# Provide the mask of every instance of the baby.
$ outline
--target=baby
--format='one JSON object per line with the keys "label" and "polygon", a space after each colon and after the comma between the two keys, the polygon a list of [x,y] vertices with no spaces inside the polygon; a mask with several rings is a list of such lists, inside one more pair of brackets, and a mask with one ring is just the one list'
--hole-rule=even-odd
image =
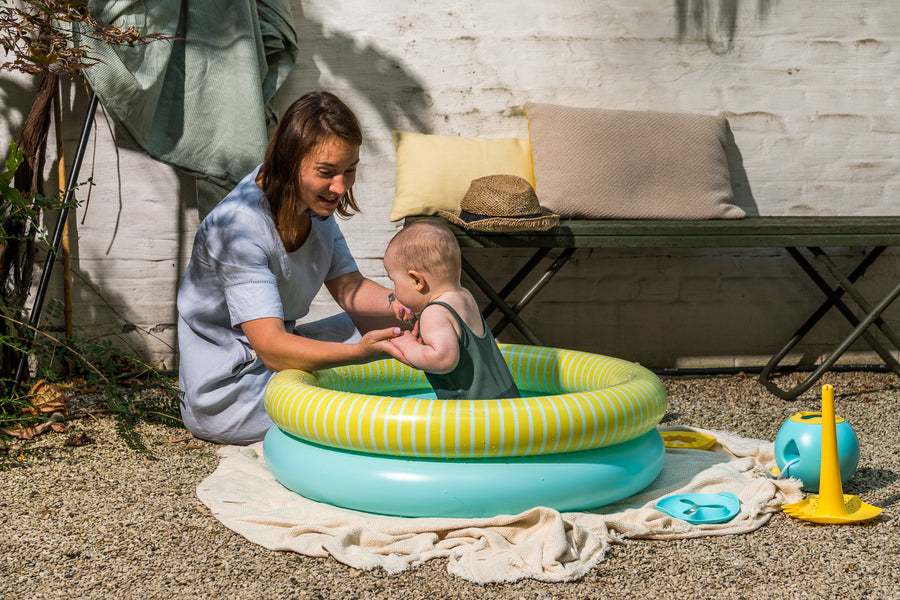
{"label": "baby", "polygon": [[417,221],[407,226],[395,235],[388,245],[384,258],[385,269],[396,288],[390,301],[395,299],[418,315],[418,323],[412,332],[406,331],[390,341],[403,353],[405,364],[424,371],[437,397],[444,399],[484,399],[520,397],[519,391],[473,296],[460,284],[461,268],[460,250],[456,239],[446,226],[432,221]]}

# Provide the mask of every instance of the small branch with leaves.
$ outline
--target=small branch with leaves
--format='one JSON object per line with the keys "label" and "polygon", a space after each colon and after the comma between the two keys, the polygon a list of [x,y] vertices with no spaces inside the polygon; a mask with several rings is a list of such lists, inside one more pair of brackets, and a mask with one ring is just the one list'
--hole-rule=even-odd
{"label": "small branch with leaves", "polygon": [[36,74],[45,70],[77,76],[98,61],[90,56],[95,47],[83,42],[88,40],[94,43],[132,47],[171,37],[161,34],[143,34],[132,25],[124,29],[95,18],[82,0],[27,0],[20,6],[0,6],[0,45],[12,59],[0,65],[0,70],[18,71],[23,73]]}

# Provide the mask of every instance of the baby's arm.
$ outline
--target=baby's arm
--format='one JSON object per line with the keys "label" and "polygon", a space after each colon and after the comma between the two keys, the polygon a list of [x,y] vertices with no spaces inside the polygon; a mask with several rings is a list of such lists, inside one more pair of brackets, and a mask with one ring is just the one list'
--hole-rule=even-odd
{"label": "baby's arm", "polygon": [[418,324],[419,339],[412,333],[407,331],[389,341],[403,353],[405,363],[415,368],[432,373],[446,373],[452,371],[457,365],[459,361],[459,336],[453,326],[452,315],[442,307],[429,307],[420,317]]}

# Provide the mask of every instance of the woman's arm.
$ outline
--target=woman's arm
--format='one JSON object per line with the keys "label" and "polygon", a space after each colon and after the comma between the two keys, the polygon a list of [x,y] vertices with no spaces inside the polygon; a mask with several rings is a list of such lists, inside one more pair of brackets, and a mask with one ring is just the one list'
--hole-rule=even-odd
{"label": "woman's arm", "polygon": [[360,341],[354,344],[321,341],[303,337],[287,332],[281,319],[275,318],[261,318],[242,323],[241,327],[250,344],[269,370],[276,371],[292,368],[310,371],[348,364],[361,363],[390,356],[400,359],[402,354],[388,341],[397,335],[393,328],[371,331],[365,334]]}
{"label": "woman's arm", "polygon": [[393,291],[362,276],[358,270],[325,282],[325,286],[338,304],[351,318],[362,333],[374,329],[396,326],[398,321],[411,322],[414,316],[412,311],[396,301],[391,301]]}

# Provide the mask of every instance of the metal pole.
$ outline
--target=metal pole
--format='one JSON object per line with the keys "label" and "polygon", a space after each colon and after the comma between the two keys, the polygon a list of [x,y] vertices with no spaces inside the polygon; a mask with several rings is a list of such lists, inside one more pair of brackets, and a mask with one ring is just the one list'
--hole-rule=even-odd
{"label": "metal pole", "polygon": [[[49,248],[41,278],[38,286],[29,321],[29,326],[33,328],[37,327],[56,256],[57,251],[62,239],[68,214],[68,207],[63,207],[60,212],[51,247]],[[94,119],[98,102],[98,96],[92,91],[88,108],[85,117],[79,141],[73,159],[72,169],[67,182],[63,204],[68,205],[73,196]],[[31,343],[29,342],[21,352],[13,386],[10,396],[15,396],[25,376]]]}

